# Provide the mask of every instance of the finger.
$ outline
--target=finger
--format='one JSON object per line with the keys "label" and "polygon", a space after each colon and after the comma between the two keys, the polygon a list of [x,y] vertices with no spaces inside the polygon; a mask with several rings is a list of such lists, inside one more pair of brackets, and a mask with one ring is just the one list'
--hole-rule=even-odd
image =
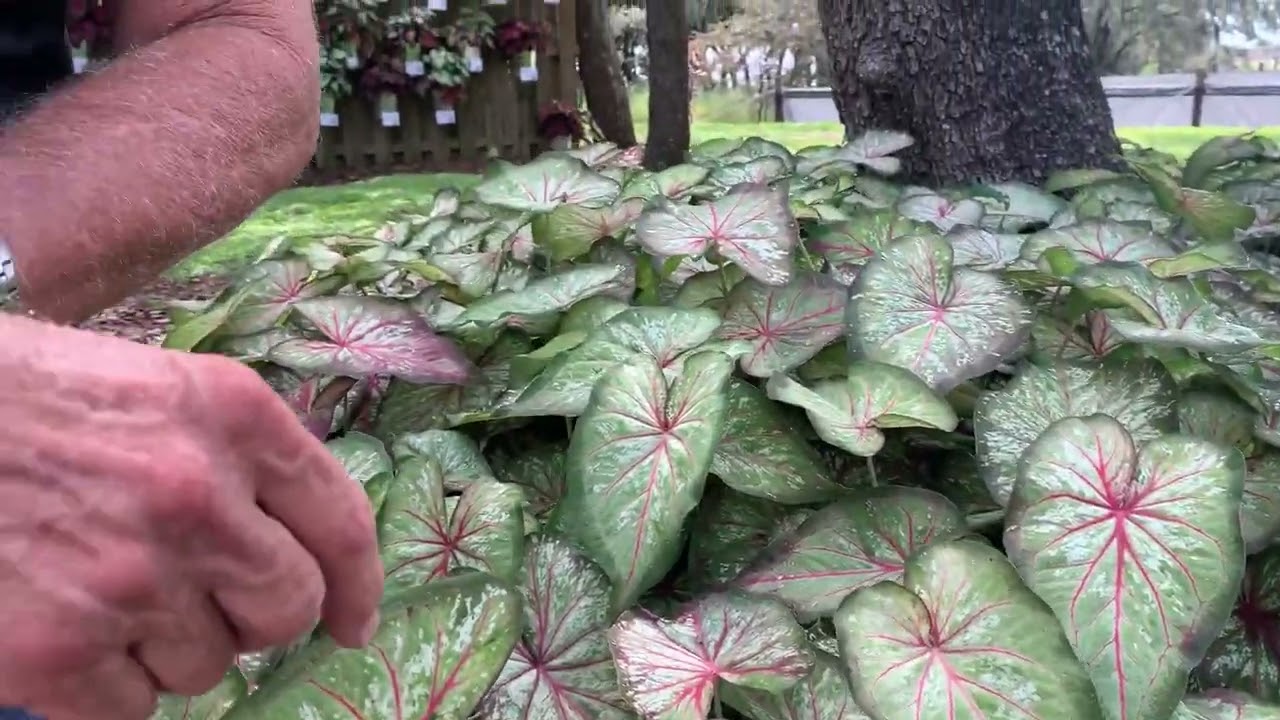
{"label": "finger", "polygon": [[104,660],[90,672],[63,679],[57,692],[40,697],[24,698],[19,705],[44,720],[148,720],[155,710],[159,694],[146,670],[123,651]]}
{"label": "finger", "polygon": [[323,576],[325,591],[322,618],[336,641],[349,647],[363,645],[371,634],[382,592],[382,570],[372,509],[362,487],[348,476],[340,462],[303,427],[292,410],[254,373],[244,366],[220,357],[221,365],[206,356],[216,369],[215,379],[193,389],[205,396],[198,405],[219,409],[219,430],[227,446],[219,449],[219,456],[238,459],[250,479],[257,504],[281,523],[314,559]]}
{"label": "finger", "polygon": [[219,683],[235,660],[237,646],[234,631],[211,597],[189,593],[184,601],[175,601],[169,627],[152,627],[149,635],[137,645],[133,655],[156,681],[159,691],[191,697],[205,694]]}

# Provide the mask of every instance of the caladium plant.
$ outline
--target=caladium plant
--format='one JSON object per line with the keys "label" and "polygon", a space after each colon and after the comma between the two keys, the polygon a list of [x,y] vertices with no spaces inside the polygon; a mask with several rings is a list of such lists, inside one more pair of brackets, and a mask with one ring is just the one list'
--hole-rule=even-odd
{"label": "caladium plant", "polygon": [[694,148],[687,163],[653,174],[605,143],[548,153],[522,166],[496,160],[477,184],[441,192],[371,236],[282,240],[211,304],[176,309],[170,348],[228,354],[256,367],[365,489],[377,513],[387,589],[382,630],[366,651],[338,651],[322,630],[289,648],[245,658],[220,686],[202,698],[167,698],[158,717],[497,720],[923,720],[961,718],[1142,720],[1280,718],[1280,274],[1222,228],[1248,236],[1280,214],[1280,166],[1280,149],[1260,138],[1214,140],[1183,169],[1136,151],[1136,171],[1064,170],[1042,189],[1015,182],[932,189],[894,184],[901,133],[871,132],[841,147],[792,151],[764,139],[720,140]]}

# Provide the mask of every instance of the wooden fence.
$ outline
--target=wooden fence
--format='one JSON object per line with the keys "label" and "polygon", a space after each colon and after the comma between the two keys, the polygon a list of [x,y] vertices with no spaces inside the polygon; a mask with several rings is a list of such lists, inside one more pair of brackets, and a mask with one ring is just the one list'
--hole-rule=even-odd
{"label": "wooden fence", "polygon": [[[484,5],[497,23],[513,18],[546,23],[545,48],[537,54],[538,78],[533,82],[521,82],[517,65],[489,53],[483,71],[472,76],[466,87],[466,98],[455,108],[456,124],[437,124],[433,98],[409,94],[398,98],[399,126],[384,127],[377,102],[356,95],[340,100],[335,110],[340,119],[337,127],[322,127],[320,141],[304,184],[349,179],[393,172],[476,171],[494,156],[518,162],[527,160],[544,150],[545,141],[538,135],[538,111],[555,100],[575,108],[578,90],[574,0],[508,0],[505,5]],[[444,25],[456,10],[459,0],[452,0]]]}

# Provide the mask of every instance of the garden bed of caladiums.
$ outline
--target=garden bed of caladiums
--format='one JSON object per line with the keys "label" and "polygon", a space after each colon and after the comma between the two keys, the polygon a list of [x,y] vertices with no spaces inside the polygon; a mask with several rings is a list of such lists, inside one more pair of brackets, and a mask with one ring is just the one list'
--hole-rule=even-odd
{"label": "garden bed of caladiums", "polygon": [[248,658],[214,693],[192,700],[169,699],[162,716],[236,720],[699,719],[806,720],[1004,718],[1142,720],[1280,717],[1280,278],[1257,246],[1276,234],[1280,208],[1280,151],[1258,137],[1217,138],[1181,165],[1146,150],[1131,153],[1128,171],[1062,171],[1044,189],[1011,182],[930,189],[893,181],[907,136],[872,131],[843,146],[793,152],[758,137],[699,145],[687,163],[655,174],[630,166],[607,144],[547,154],[522,167],[497,162],[473,191],[441,193],[371,237],[281,240],[211,304],[178,308],[169,347],[229,354],[257,367],[366,488],[378,514],[388,584],[383,627],[366,651],[338,650],[320,631],[292,647]]}

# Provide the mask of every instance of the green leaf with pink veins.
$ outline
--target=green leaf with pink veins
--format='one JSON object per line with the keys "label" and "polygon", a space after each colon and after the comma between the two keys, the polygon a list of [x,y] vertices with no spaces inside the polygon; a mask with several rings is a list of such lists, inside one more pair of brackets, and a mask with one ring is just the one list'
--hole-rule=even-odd
{"label": "green leaf with pink veins", "polygon": [[1110,416],[1097,414],[1086,417],[1068,417],[1053,424],[1023,453],[1006,520],[1004,547],[1026,584],[1052,609],[1066,631],[1067,640],[1090,674],[1107,717],[1113,720],[1156,720],[1170,717],[1184,695],[1190,669],[1199,663],[1229,617],[1242,580],[1245,556],[1239,518],[1245,472],[1244,459],[1237,450],[1185,435],[1161,435],[1138,448],[1127,429]]}
{"label": "green leaf with pink veins", "polygon": [[798,225],[790,210],[785,189],[742,183],[715,201],[695,206],[662,201],[642,214],[636,225],[636,240],[646,251],[663,258],[678,256],[701,257],[711,252],[739,266],[750,276],[768,285],[784,285],[791,279],[794,265],[792,253],[799,240]]}
{"label": "green leaf with pink veins", "polygon": [[813,671],[801,682],[779,694],[744,688],[728,684],[721,685],[718,692],[726,704],[754,720],[872,720],[857,705],[842,665],[838,658],[821,651],[815,651],[815,666]]}
{"label": "green leaf with pink veins", "polygon": [[601,566],[614,584],[614,608],[627,608],[667,573],[679,555],[684,521],[699,503],[716,444],[721,437],[728,402],[726,388],[733,369],[733,359],[719,352],[704,352],[691,355],[676,380],[668,381],[657,361],[643,356],[614,368],[596,385],[585,413],[576,422],[566,462],[566,493],[555,514],[552,525],[569,535]]}
{"label": "green leaf with pink veins", "polygon": [[1264,701],[1243,692],[1223,689],[1215,689],[1198,694],[1186,696],[1172,720],[1280,720],[1280,705]]}
{"label": "green leaf with pink veins", "polygon": [[774,600],[730,592],[705,596],[684,607],[670,621],[642,610],[626,611],[609,630],[610,646],[624,695],[644,720],[705,720],[718,684],[725,683],[775,694],[792,687],[809,675],[814,666],[814,652],[804,632],[784,606]]}
{"label": "green leaf with pink veins", "polygon": [[340,649],[330,637],[321,635],[283,661],[251,695],[235,705],[222,720],[414,720],[468,720],[511,653],[521,633],[521,599],[515,590],[484,573],[469,573],[416,587],[385,602],[380,626],[369,645],[361,650]]}
{"label": "green leaf with pink veins", "polygon": [[801,270],[784,286],[771,286],[752,279],[746,279],[733,288],[727,299],[723,323],[715,336],[720,339],[748,341],[752,350],[739,360],[743,371],[753,377],[767,377],[775,373],[789,371],[803,364],[844,333],[844,317],[847,300],[847,290],[828,276]]}
{"label": "green leaf with pink veins", "polygon": [[525,632],[482,705],[485,720],[632,720],[636,717],[622,697],[606,635],[612,616],[610,609],[610,584],[603,571],[563,539],[545,536],[532,540],[527,549],[524,566]]}
{"label": "green leaf with pink veins", "polygon": [[247,694],[247,685],[244,677],[237,668],[233,667],[219,684],[204,694],[193,698],[171,695],[163,695],[149,720],[220,720],[230,709],[233,705]]}
{"label": "green leaf with pink veins", "polygon": [[927,546],[907,562],[901,581],[879,583],[856,590],[843,601],[834,619],[842,659],[847,663],[854,692],[861,706],[879,720],[918,720],[938,718],[968,718],[972,720],[1103,720],[1104,716],[1089,678],[1076,659],[1049,607],[1021,583],[1017,573],[997,549],[975,540],[952,540]]}
{"label": "green leaf with pink veins", "polygon": [[924,427],[950,432],[956,428],[958,419],[952,407],[917,376],[903,368],[876,362],[857,362],[850,365],[847,377],[820,381],[810,389],[784,375],[774,375],[766,385],[766,391],[771,399],[804,409],[814,429],[822,439],[855,455],[871,457],[884,446],[885,440],[881,428]]}
{"label": "green leaf with pink veins", "polygon": [[1031,329],[1032,313],[1015,286],[994,275],[955,265],[950,243],[942,237],[913,237],[896,241],[867,263],[852,286],[846,319],[851,355],[909,369],[940,393],[947,393],[962,382],[989,373],[1024,346]]}

